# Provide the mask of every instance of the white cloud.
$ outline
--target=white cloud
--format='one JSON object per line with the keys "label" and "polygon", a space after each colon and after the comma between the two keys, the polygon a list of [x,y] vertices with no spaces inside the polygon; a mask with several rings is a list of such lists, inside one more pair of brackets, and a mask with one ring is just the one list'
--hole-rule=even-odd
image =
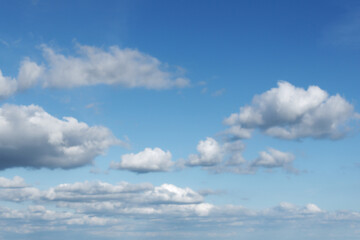
{"label": "white cloud", "polygon": [[191,167],[200,166],[204,169],[216,173],[230,172],[238,174],[254,174],[260,168],[266,168],[270,169],[275,168],[281,168],[290,173],[296,173],[299,171],[292,166],[295,157],[292,153],[282,152],[273,148],[269,148],[267,152],[263,151],[259,153],[259,157],[251,161],[247,161],[242,154],[245,148],[244,143],[240,140],[228,141],[220,145],[214,138],[207,137],[206,140],[200,141],[197,147],[199,153],[189,155],[188,160],[179,160],[177,164],[180,168],[186,166]]}
{"label": "white cloud", "polygon": [[124,182],[115,185],[104,182],[99,181],[95,182],[89,182],[80,182],[68,184],[61,184],[55,187],[43,192],[42,197],[43,201],[51,201],[74,202],[114,201],[129,201],[140,202],[144,200],[139,196],[142,192],[151,191],[154,187],[150,184],[145,183],[143,184],[131,184]]}
{"label": "white cloud", "polygon": [[166,71],[166,64],[161,63],[158,59],[133,49],[121,49],[116,46],[110,47],[108,51],[94,47],[82,45],[77,45],[79,56],[66,56],[56,52],[48,46],[43,45],[44,56],[47,62],[48,67],[44,77],[44,87],[70,88],[80,86],[85,86],[101,84],[106,84],[111,85],[115,84],[130,88],[139,87],[143,87],[149,89],[166,89],[176,87],[185,87],[189,85],[189,80],[178,76],[174,73]]}
{"label": "white cloud", "polygon": [[5,98],[10,96],[14,94],[19,91],[24,90],[31,87],[35,85],[42,74],[44,70],[42,66],[37,65],[36,63],[31,61],[26,57],[21,63],[17,79],[9,77],[3,76],[1,69],[0,72],[0,98]]}
{"label": "white cloud", "polygon": [[328,93],[316,86],[310,86],[307,90],[293,86],[289,82],[278,82],[278,87],[270,90],[260,95],[255,96],[250,106],[241,107],[239,113],[232,114],[223,122],[231,127],[227,132],[237,137],[245,138],[249,136],[245,134],[237,134],[243,132],[247,133],[253,129],[258,128],[268,135],[286,139],[299,139],[308,137],[317,138],[326,138],[335,139],[343,137],[347,132],[347,122],[355,117],[354,107],[339,95],[329,96]]}
{"label": "white cloud", "polygon": [[229,135],[234,139],[246,139],[251,138],[252,129],[243,128],[239,125],[234,125],[230,127],[229,128],[222,132],[222,134]]}
{"label": "white cloud", "polygon": [[116,46],[110,47],[107,51],[100,48],[77,44],[77,55],[72,55],[66,56],[43,44],[42,49],[45,60],[45,65],[39,65],[28,58],[26,58],[21,62],[17,78],[4,76],[0,69],[0,98],[6,98],[18,92],[32,87],[41,82],[43,87],[66,88],[70,88],[82,86],[89,86],[101,84],[112,85],[120,85],[127,88],[133,88],[142,87],[148,89],[158,89],[181,88],[189,86],[190,82],[187,78],[183,77],[184,71],[179,68],[181,70],[170,71],[166,64],[151,56],[134,49],[121,49]]}
{"label": "white cloud", "polygon": [[148,199],[153,202],[164,203],[181,203],[183,204],[188,203],[188,204],[201,203],[203,200],[203,196],[189,188],[180,188],[174,185],[170,184],[163,184],[162,186],[156,187],[151,191],[146,192],[145,195],[145,199],[149,198]]}
{"label": "white cloud", "polygon": [[309,213],[321,213],[322,211],[317,205],[310,203],[306,205],[304,212]]}
{"label": "white cloud", "polygon": [[[40,231],[45,233],[64,231],[70,232],[74,230],[87,236],[94,230],[119,234],[124,237],[126,233],[137,232],[141,238],[146,238],[149,230],[153,238],[165,231],[173,235],[181,231],[186,231],[190,234],[198,233],[202,229],[208,233],[216,233],[218,237],[231,231],[237,236],[242,235],[250,229],[262,232],[265,229],[273,229],[277,231],[284,228],[285,223],[287,228],[318,229],[324,228],[328,229],[344,227],[344,231],[351,231],[349,223],[356,228],[360,225],[360,213],[355,211],[335,211],[329,212],[312,203],[300,206],[285,202],[271,208],[261,209],[251,209],[238,205],[215,205],[206,202],[203,196],[189,188],[182,188],[169,184],[163,184],[157,187],[147,183],[139,184],[132,184],[124,182],[117,184],[113,184],[102,182],[83,182],[63,184],[44,190],[33,188],[37,194],[24,194],[25,188],[31,188],[19,176],[12,179],[1,178],[0,182],[3,187],[0,192],[0,201],[12,201],[12,208],[6,207],[0,207],[0,225],[2,232],[27,234]],[[18,199],[10,199],[10,195],[17,196],[24,196],[23,201],[29,201],[29,206],[24,209],[24,202],[17,204]],[[13,191],[8,197],[2,194],[4,189]],[[322,237],[327,235],[322,233]]]}
{"label": "white cloud", "polygon": [[252,162],[252,166],[255,167],[273,168],[277,167],[281,167],[287,169],[291,169],[291,167],[292,163],[295,158],[293,154],[285,152],[280,151],[269,147],[268,152],[263,151],[259,153],[260,156]]}
{"label": "white cloud", "polygon": [[13,94],[17,91],[17,83],[16,79],[11,78],[9,77],[3,76],[1,69],[0,71],[0,97],[3,98],[7,97]]}
{"label": "white cloud", "polygon": [[44,71],[44,67],[36,64],[35,62],[30,61],[30,59],[26,58],[21,62],[21,66],[19,70],[18,77],[18,86],[20,90],[22,90],[27,89],[36,85],[39,79],[42,75]]}
{"label": "white cloud", "polygon": [[222,161],[223,153],[221,147],[216,140],[210,137],[207,137],[205,141],[201,140],[197,146],[197,148],[198,154],[194,154],[190,155],[188,160],[186,164],[190,166],[213,166],[220,163]]}
{"label": "white cloud", "polygon": [[222,147],[224,152],[225,152],[228,157],[226,162],[225,164],[229,166],[241,165],[246,163],[246,160],[243,158],[242,153],[245,148],[245,147],[244,143],[240,140],[235,140],[237,141],[233,141],[225,142]]}
{"label": "white cloud", "polygon": [[[163,184],[159,186],[154,186],[148,183],[132,184],[126,182],[122,182],[114,185],[109,183],[99,181],[91,182],[86,181],[84,182],[61,184],[38,193],[28,198],[39,201],[50,202],[60,202],[66,205],[74,203],[80,203],[82,204],[89,203],[86,208],[91,207],[103,209],[115,206],[126,208],[136,208],[167,204],[197,204],[203,202],[203,196],[189,188],[181,188],[171,184]],[[21,188],[18,192],[22,192]]]}
{"label": "white cloud", "polygon": [[39,199],[40,195],[40,191],[36,188],[32,187],[25,182],[24,179],[18,176],[14,176],[13,179],[9,179],[4,177],[0,177],[0,200],[3,200],[15,202],[20,202]]}
{"label": "white cloud", "polygon": [[87,164],[91,164],[95,157],[103,153],[110,146],[116,144],[121,144],[121,141],[117,140],[107,128],[100,126],[89,127],[85,122],[78,122],[75,118],[69,117],[65,117],[61,120],[54,117],[44,111],[41,107],[33,105],[26,106],[4,105],[0,108],[0,169],[4,169],[14,167],[28,167],[39,168],[43,167],[50,168],[72,168],[82,166]]}
{"label": "white cloud", "polygon": [[111,163],[111,168],[118,169],[122,169],[131,171],[139,173],[156,172],[160,172],[169,171],[174,164],[171,160],[172,157],[169,151],[166,152],[159,148],[155,148],[153,149],[149,148],[145,148],[144,151],[140,152],[136,154],[132,153],[123,155],[121,158],[121,162],[118,163],[114,162]]}
{"label": "white cloud", "polygon": [[116,212],[126,214],[132,213],[143,214],[150,214],[155,213],[164,214],[168,211],[177,211],[173,205],[188,205],[191,207],[178,207],[182,211],[189,211],[194,214],[198,211],[196,205],[202,204],[204,199],[202,195],[189,188],[181,188],[171,184],[163,184],[159,186],[154,186],[148,183],[132,184],[126,182],[122,182],[115,185],[100,181],[90,182],[82,182],[62,184],[45,190],[40,190],[34,187],[27,185],[21,177],[14,177],[13,179],[1,178],[0,181],[0,200],[4,201],[19,202],[30,201],[46,203],[56,203],[60,206],[64,207],[77,209],[79,211],[89,212],[94,211],[98,212],[100,211],[113,214]]}
{"label": "white cloud", "polygon": [[24,180],[24,179],[18,176],[14,176],[13,179],[9,179],[2,177],[0,177],[0,188],[17,188],[26,187],[27,185]]}

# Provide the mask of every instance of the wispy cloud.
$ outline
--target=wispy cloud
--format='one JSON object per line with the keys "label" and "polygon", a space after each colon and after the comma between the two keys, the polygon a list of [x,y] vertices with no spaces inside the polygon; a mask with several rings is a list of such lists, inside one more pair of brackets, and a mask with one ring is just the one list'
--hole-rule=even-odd
{"label": "wispy cloud", "polygon": [[341,19],[339,19],[337,23],[335,23],[331,26],[326,29],[325,34],[326,41],[332,44],[337,45],[351,46],[360,47],[360,7],[354,7]]}
{"label": "wispy cloud", "polygon": [[221,88],[223,89],[220,89],[216,91],[213,93],[212,94],[213,97],[217,97],[221,96],[225,93],[226,89],[225,88]]}
{"label": "wispy cloud", "polygon": [[10,45],[8,42],[2,39],[0,39],[0,43],[6,46],[7,47],[11,46]]}

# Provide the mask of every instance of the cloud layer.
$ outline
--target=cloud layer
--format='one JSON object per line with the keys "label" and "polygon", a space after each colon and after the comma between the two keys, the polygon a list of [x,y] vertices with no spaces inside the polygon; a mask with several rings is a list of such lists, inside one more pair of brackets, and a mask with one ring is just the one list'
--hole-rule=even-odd
{"label": "cloud layer", "polygon": [[91,164],[96,156],[103,154],[106,149],[112,145],[121,144],[121,141],[115,138],[107,128],[100,126],[90,126],[71,117],[65,117],[62,119],[58,119],[45,112],[41,107],[34,105],[25,106],[9,105],[3,105],[0,109],[0,169],[4,169],[13,167],[52,168],[62,168],[66,169]]}
{"label": "cloud layer", "polygon": [[328,96],[328,93],[316,86],[311,86],[306,90],[302,88],[298,88],[287,82],[278,82],[278,87],[270,90],[260,95],[254,97],[251,105],[239,108],[241,112],[232,114],[223,122],[231,127],[227,132],[235,137],[244,138],[249,137],[249,130],[259,129],[264,133],[271,136],[286,139],[298,139],[310,137],[313,138],[324,138],[337,139],[345,136],[348,130],[347,123],[355,117],[354,108],[352,105],[339,95]]}
{"label": "cloud layer", "polygon": [[[145,239],[164,239],[175,234],[184,237],[190,232],[195,239],[209,238],[214,239],[222,238],[233,239],[253,231],[266,235],[268,230],[272,229],[277,232],[292,228],[302,229],[299,234],[317,234],[322,237],[327,237],[340,230],[345,233],[358,234],[355,230],[360,226],[360,212],[341,211],[327,212],[311,202],[300,207],[285,201],[272,208],[256,210],[237,205],[215,205],[206,202],[203,196],[189,188],[182,188],[169,184],[154,186],[148,183],[134,184],[124,182],[117,184],[112,184],[100,181],[92,182],[83,182],[62,184],[45,190],[41,190],[29,185],[19,176],[12,179],[0,178],[0,200],[10,202],[16,205],[18,201],[31,203],[26,207],[0,207],[0,220],[1,234],[9,233],[26,234],[41,232],[49,236],[52,232],[63,236],[68,233],[79,233],[92,239],[102,239],[106,236],[110,239],[130,239],[134,237]],[[322,229],[325,227],[328,231],[317,233],[314,229]],[[308,233],[306,229],[312,229]],[[352,225],[348,226],[350,220]]]}

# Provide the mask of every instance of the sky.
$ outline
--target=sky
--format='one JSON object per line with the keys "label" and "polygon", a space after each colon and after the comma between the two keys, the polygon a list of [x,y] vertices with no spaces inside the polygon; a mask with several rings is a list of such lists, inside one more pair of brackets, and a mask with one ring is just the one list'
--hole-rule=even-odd
{"label": "sky", "polygon": [[0,11],[0,239],[85,239],[89,240],[116,239],[132,240],[137,239],[219,239],[354,240],[360,238],[360,135],[360,83],[360,2],[351,0],[285,1],[236,1],[194,0],[171,1],[159,0],[83,1],[3,0]]}

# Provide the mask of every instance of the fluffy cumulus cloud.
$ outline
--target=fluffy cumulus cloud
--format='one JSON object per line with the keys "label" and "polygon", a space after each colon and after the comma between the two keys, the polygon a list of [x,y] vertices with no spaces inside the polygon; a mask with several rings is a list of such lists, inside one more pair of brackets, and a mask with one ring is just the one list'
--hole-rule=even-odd
{"label": "fluffy cumulus cloud", "polygon": [[159,148],[155,148],[153,149],[149,148],[145,148],[144,151],[140,152],[136,154],[132,153],[123,155],[121,158],[121,162],[111,162],[111,168],[116,169],[122,169],[140,173],[156,172],[160,172],[169,171],[174,164],[171,160],[172,156],[170,152],[166,150],[166,152]]}
{"label": "fluffy cumulus cloud", "polygon": [[184,87],[189,85],[189,80],[186,79],[166,70],[166,65],[162,63],[157,59],[151,56],[134,49],[121,49],[116,46],[109,47],[108,51],[94,47],[81,45],[77,45],[79,54],[76,56],[66,56],[56,52],[51,48],[44,45],[43,48],[44,56],[48,66],[45,74],[43,83],[45,87],[50,87],[67,88],[100,84],[106,84],[111,85],[115,84],[130,88],[139,87],[143,87],[149,89],[164,89],[176,87]]}
{"label": "fluffy cumulus cloud", "polygon": [[280,138],[289,139],[299,139],[308,137],[315,138],[326,138],[335,139],[343,137],[348,131],[347,123],[356,116],[353,106],[338,94],[330,97],[328,93],[316,86],[311,86],[306,89],[296,87],[289,83],[284,81],[278,82],[278,87],[270,90],[260,95],[254,97],[251,105],[240,108],[240,112],[232,114],[223,122],[231,127],[227,131],[235,137],[245,138],[249,137],[249,131],[257,128],[268,135]]}
{"label": "fluffy cumulus cloud", "polygon": [[201,140],[197,146],[198,154],[190,154],[187,160],[182,160],[178,161],[178,166],[183,167],[193,167],[200,166],[204,169],[214,173],[230,172],[238,174],[253,174],[261,168],[270,169],[278,168],[290,173],[297,173],[298,171],[293,167],[293,163],[295,156],[291,153],[279,151],[273,148],[269,148],[267,153],[266,151],[259,152],[259,157],[251,161],[244,159],[242,154],[245,148],[244,144],[241,140],[227,141],[222,144],[210,137],[205,140]]}
{"label": "fluffy cumulus cloud", "polygon": [[90,126],[71,117],[65,117],[61,119],[56,118],[43,110],[41,107],[34,105],[25,106],[9,105],[3,105],[0,109],[0,169],[4,169],[13,167],[54,168],[64,168],[64,169],[77,167],[92,163],[95,157],[103,153],[110,146],[116,144],[121,144],[121,141],[115,138],[107,128],[100,126]]}
{"label": "fluffy cumulus cloud", "polygon": [[[106,236],[110,239],[130,239],[135,236],[142,239],[151,239],[178,235],[182,238],[190,235],[196,239],[200,238],[213,239],[223,238],[234,239],[254,231],[265,236],[269,235],[269,231],[274,230],[277,234],[285,228],[303,229],[298,234],[303,234],[302,239],[308,234],[318,234],[319,239],[330,236],[337,232],[341,231],[357,237],[356,229],[360,226],[360,212],[338,211],[329,212],[322,209],[314,203],[308,203],[301,207],[284,201],[275,207],[257,210],[238,205],[215,205],[206,202],[203,196],[189,188],[182,188],[169,184],[154,186],[148,183],[134,184],[124,182],[117,184],[113,184],[102,182],[83,182],[63,184],[43,190],[29,186],[20,176],[12,179],[0,178],[1,193],[5,190],[12,191],[8,196],[0,193],[0,200],[12,202],[13,207],[0,207],[0,220],[1,234],[23,238],[31,233],[42,232],[49,236],[56,234],[63,236],[70,233],[69,238],[75,238],[74,232],[93,239],[102,239]],[[327,230],[323,232],[312,231],[314,228]],[[20,204],[16,196],[23,196]],[[33,188],[33,194],[29,193],[29,188]]]}
{"label": "fluffy cumulus cloud", "polygon": [[186,164],[190,166],[213,166],[221,162],[222,161],[223,153],[222,149],[218,142],[214,139],[210,137],[209,137],[205,139],[207,140],[202,140],[198,143],[197,148],[198,154],[194,154],[190,155],[188,160]]}

